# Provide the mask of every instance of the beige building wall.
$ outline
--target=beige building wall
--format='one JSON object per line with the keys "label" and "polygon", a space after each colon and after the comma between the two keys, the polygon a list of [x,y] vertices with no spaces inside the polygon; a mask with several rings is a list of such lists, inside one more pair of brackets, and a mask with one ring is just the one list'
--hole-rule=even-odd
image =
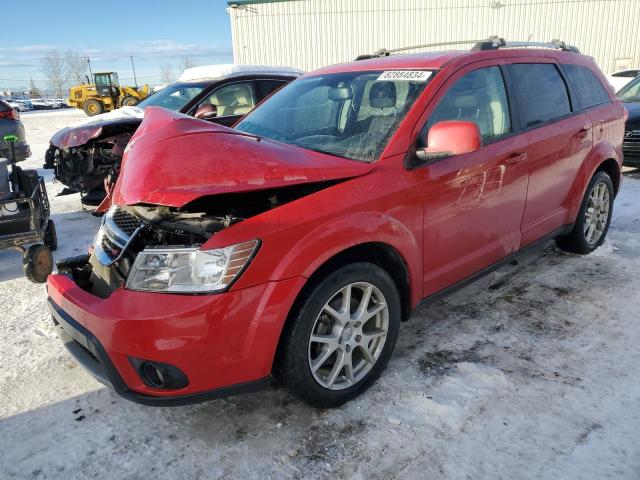
{"label": "beige building wall", "polygon": [[472,40],[498,35],[510,40],[542,40],[561,39],[580,48],[582,52],[593,56],[606,74],[622,68],[640,67],[640,0],[327,0],[295,0],[291,1],[239,0],[229,3],[228,10],[232,27],[234,60],[238,63],[290,66],[308,70],[331,64],[352,60],[359,54],[411,45],[460,40]]}

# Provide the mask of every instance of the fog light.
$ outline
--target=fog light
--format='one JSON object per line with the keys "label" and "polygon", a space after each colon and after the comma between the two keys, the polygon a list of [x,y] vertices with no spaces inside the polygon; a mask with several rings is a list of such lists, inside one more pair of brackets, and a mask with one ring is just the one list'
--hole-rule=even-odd
{"label": "fog light", "polygon": [[165,388],[165,380],[163,374],[162,369],[150,362],[144,362],[141,367],[143,375],[151,386],[155,388]]}
{"label": "fog light", "polygon": [[187,378],[183,372],[177,367],[169,364],[130,357],[129,360],[146,386],[157,389],[176,389],[186,387],[189,383]]}

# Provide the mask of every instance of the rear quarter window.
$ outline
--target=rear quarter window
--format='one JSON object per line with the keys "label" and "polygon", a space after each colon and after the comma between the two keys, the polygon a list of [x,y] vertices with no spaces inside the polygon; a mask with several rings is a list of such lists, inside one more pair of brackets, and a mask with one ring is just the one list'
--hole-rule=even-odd
{"label": "rear quarter window", "polygon": [[565,116],[571,113],[571,106],[567,89],[564,81],[557,68],[554,64],[512,64],[508,66],[522,119],[525,128],[533,127]]}
{"label": "rear quarter window", "polygon": [[578,98],[580,104],[583,108],[587,108],[611,102],[609,96],[602,84],[592,70],[587,67],[569,64],[562,65],[562,67]]}

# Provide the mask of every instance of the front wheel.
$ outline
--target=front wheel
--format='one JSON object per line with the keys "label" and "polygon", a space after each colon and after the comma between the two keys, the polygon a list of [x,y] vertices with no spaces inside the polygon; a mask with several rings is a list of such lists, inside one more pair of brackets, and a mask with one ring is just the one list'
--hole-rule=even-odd
{"label": "front wheel", "polygon": [[105,109],[104,104],[100,101],[96,99],[87,99],[84,104],[83,109],[88,116],[92,116],[97,115],[103,113]]}
{"label": "front wheel", "polygon": [[572,231],[565,236],[557,238],[556,243],[561,249],[578,254],[588,254],[604,243],[609,228],[612,214],[614,195],[614,190],[612,180],[606,172],[600,171],[593,176],[588,186]]}
{"label": "front wheel", "polygon": [[277,372],[286,386],[306,402],[317,407],[336,407],[356,397],[370,386],[382,373],[392,353],[398,334],[401,316],[400,297],[396,286],[387,272],[376,265],[362,262],[350,264],[338,269],[317,283],[306,295],[284,332],[277,362]]}

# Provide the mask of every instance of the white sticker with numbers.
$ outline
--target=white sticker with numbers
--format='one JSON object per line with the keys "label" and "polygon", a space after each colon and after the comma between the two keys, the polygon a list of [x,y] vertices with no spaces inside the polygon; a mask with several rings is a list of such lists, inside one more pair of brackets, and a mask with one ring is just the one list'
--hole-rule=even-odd
{"label": "white sticker with numbers", "polygon": [[384,71],[377,79],[379,82],[384,80],[389,81],[395,80],[402,81],[406,81],[425,82],[429,79],[433,72],[427,71],[416,71],[403,70],[399,71]]}

